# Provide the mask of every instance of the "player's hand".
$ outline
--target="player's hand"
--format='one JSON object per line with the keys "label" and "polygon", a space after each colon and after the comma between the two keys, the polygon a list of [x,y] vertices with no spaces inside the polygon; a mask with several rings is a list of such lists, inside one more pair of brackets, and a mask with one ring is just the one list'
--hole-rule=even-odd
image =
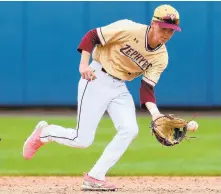
{"label": "player's hand", "polygon": [[166,115],[159,113],[154,114],[152,115],[152,119],[153,121],[160,117],[164,116]]}
{"label": "player's hand", "polygon": [[92,68],[87,65],[83,64],[80,64],[79,70],[81,75],[83,79],[85,79],[89,81],[95,80],[96,78],[96,76]]}

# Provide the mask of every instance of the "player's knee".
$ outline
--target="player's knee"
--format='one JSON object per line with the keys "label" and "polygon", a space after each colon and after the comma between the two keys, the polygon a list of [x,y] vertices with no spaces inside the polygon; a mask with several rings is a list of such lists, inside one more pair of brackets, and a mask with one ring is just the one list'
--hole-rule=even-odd
{"label": "player's knee", "polygon": [[91,146],[94,140],[95,139],[89,139],[83,142],[82,143],[82,148],[87,148]]}
{"label": "player's knee", "polygon": [[137,124],[132,124],[130,125],[124,126],[121,130],[121,132],[127,135],[127,136],[132,138],[132,139],[136,138],[137,134],[138,136],[139,129]]}
{"label": "player's knee", "polygon": [[94,138],[89,138],[91,139],[85,138],[79,138],[77,139],[78,145],[78,147],[81,148],[87,148],[92,145],[92,144],[94,140]]}
{"label": "player's knee", "polygon": [[133,139],[137,137],[139,130],[138,125],[134,125],[131,127],[130,134],[131,135]]}

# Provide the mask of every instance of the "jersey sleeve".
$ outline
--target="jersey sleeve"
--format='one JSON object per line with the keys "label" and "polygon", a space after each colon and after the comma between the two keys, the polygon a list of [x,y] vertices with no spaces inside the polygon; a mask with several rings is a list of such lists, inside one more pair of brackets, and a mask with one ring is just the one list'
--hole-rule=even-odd
{"label": "jersey sleeve", "polygon": [[154,62],[154,65],[150,68],[144,72],[143,77],[142,79],[147,83],[153,86],[155,86],[158,82],[162,73],[166,68],[168,64],[168,57],[167,53],[159,57],[159,58],[155,64]]}
{"label": "jersey sleeve", "polygon": [[97,33],[101,43],[103,46],[108,43],[112,43],[121,39],[127,36],[127,34],[129,31],[131,25],[134,25],[134,22],[130,20],[124,19],[125,20],[120,20],[110,24],[106,26],[100,27],[96,29],[97,31]]}

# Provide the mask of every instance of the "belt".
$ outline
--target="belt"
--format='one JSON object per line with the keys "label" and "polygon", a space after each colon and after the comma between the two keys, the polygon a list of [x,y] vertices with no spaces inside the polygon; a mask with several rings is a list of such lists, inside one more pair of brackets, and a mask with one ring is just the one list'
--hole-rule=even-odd
{"label": "belt", "polygon": [[116,77],[111,75],[112,74],[107,73],[105,69],[102,67],[101,72],[102,70],[105,74],[106,73],[110,76],[117,80],[122,81],[124,81]]}

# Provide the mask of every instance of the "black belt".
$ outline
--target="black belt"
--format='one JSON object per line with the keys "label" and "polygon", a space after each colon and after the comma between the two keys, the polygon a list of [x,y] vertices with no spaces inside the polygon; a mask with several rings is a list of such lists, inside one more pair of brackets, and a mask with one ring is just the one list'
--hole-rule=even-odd
{"label": "black belt", "polygon": [[122,81],[122,80],[114,76],[113,76],[106,72],[106,71],[102,66],[101,72],[102,70],[105,74],[106,73],[112,77],[117,80]]}

